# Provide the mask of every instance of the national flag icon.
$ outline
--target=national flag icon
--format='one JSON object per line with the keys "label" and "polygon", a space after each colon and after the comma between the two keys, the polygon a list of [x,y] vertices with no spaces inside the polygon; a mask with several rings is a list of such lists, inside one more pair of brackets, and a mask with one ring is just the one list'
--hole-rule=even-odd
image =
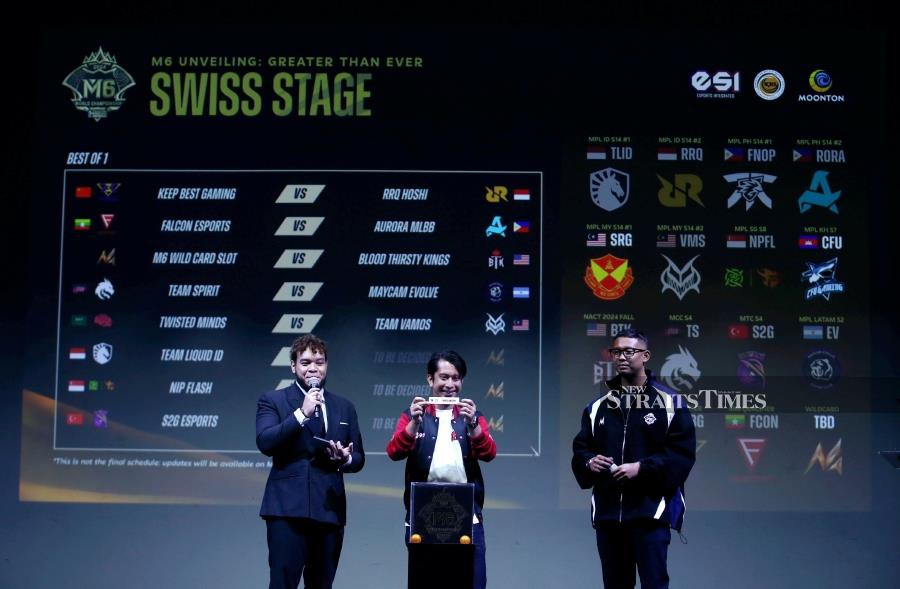
{"label": "national flag icon", "polygon": [[513,298],[526,299],[530,298],[530,288],[526,286],[513,286]]}
{"label": "national flag icon", "polygon": [[79,426],[84,424],[84,415],[80,413],[67,413],[66,418],[66,424],[76,426],[74,425],[79,425]]}
{"label": "national flag icon", "polygon": [[810,235],[803,235],[798,238],[798,245],[800,249],[819,249],[819,240],[818,236]]}
{"label": "national flag icon", "polygon": [[813,156],[811,148],[801,148],[797,147],[792,150],[792,156],[793,162],[807,163],[813,161]]}
{"label": "national flag icon", "polygon": [[589,146],[587,149],[587,154],[586,156],[588,160],[607,160],[607,150],[605,146]]}
{"label": "national flag icon", "polygon": [[514,189],[513,196],[514,201],[530,201],[530,191],[527,189]]}
{"label": "national flag icon", "polygon": [[522,319],[518,320],[514,320],[512,330],[515,331],[529,331],[529,319]]}
{"label": "national flag icon", "polygon": [[72,294],[82,294],[87,292],[88,286],[82,283],[77,283],[72,285]]}
{"label": "national flag icon", "polygon": [[99,214],[105,230],[109,230],[114,220],[115,214]]}
{"label": "national flag icon", "polygon": [[513,229],[514,233],[518,233],[523,234],[530,232],[530,223],[526,221],[513,221]]}
{"label": "national flag icon", "polygon": [[659,147],[657,151],[657,157],[658,161],[677,161],[678,158],[677,153],[677,149],[673,147]]}
{"label": "national flag icon", "polygon": [[726,247],[732,249],[745,249],[747,246],[747,238],[745,234],[728,234],[726,241]]}
{"label": "national flag icon", "polygon": [[725,429],[744,429],[746,421],[746,416],[742,414],[727,414],[724,416],[725,422]]}
{"label": "national flag icon", "polygon": [[85,392],[85,380],[68,380],[68,392]]}
{"label": "national flag icon", "polygon": [[71,326],[76,327],[83,327],[87,326],[87,315],[72,315],[70,321]]}
{"label": "national flag icon", "polygon": [[676,336],[680,335],[681,330],[680,327],[674,326],[672,327],[667,327],[664,331],[664,336]]}
{"label": "national flag icon", "polygon": [[92,196],[92,187],[88,186],[77,186],[75,189],[75,197],[78,199],[90,199]]}
{"label": "national flag icon", "polygon": [[596,337],[607,337],[607,323],[594,323],[590,322],[586,324],[586,335]]}
{"label": "national flag icon", "polygon": [[69,360],[86,360],[86,349],[83,347],[71,347],[69,350]]}
{"label": "national flag icon", "polygon": [[672,233],[666,234],[658,234],[657,239],[656,246],[659,248],[672,248],[676,247],[676,235]]}
{"label": "national flag icon", "polygon": [[530,265],[530,254],[513,254],[513,265],[527,266]]}
{"label": "national flag icon", "polygon": [[803,325],[803,339],[816,340],[822,340],[824,337],[824,327],[821,325]]}
{"label": "national flag icon", "polygon": [[733,324],[728,327],[728,335],[729,339],[747,339],[750,333],[749,326],[745,324]]}
{"label": "national flag icon", "polygon": [[589,233],[586,240],[586,247],[606,247],[607,241],[607,233]]}
{"label": "national flag icon", "polygon": [[86,231],[90,230],[91,226],[91,218],[76,218],[73,222],[73,226],[74,230],[79,231]]}
{"label": "national flag icon", "polygon": [[724,148],[724,161],[733,161],[731,162],[744,161],[745,159],[746,152],[745,148],[729,146],[729,147]]}

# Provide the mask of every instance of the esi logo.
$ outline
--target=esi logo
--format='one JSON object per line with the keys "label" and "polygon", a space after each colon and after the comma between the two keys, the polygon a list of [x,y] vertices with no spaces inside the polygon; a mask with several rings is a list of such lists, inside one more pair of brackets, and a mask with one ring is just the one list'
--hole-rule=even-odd
{"label": "esi logo", "polygon": [[719,71],[712,73],[702,70],[697,70],[691,77],[691,84],[695,91],[697,98],[730,99],[735,98],[740,91],[740,72],[735,72]]}

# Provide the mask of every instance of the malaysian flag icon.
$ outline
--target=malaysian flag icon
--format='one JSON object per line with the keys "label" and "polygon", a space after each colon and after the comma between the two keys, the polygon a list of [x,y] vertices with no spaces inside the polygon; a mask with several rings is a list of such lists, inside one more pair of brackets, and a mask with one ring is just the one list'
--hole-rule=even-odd
{"label": "malaysian flag icon", "polygon": [[522,319],[520,320],[515,320],[513,324],[512,331],[529,331],[529,319]]}
{"label": "malaysian flag icon", "polygon": [[606,247],[607,241],[607,237],[606,233],[591,233],[587,235],[586,246],[589,247]]}
{"label": "malaysian flag icon", "polygon": [[671,233],[666,234],[659,234],[657,239],[656,246],[659,248],[672,248],[676,247],[676,235]]}

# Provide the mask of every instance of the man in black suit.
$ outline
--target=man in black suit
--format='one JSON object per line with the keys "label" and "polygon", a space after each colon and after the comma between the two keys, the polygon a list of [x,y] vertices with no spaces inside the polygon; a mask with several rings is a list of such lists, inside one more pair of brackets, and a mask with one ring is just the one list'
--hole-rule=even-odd
{"label": "man in black suit", "polygon": [[297,379],[290,386],[263,394],[258,401],[256,420],[256,442],[260,451],[273,459],[259,515],[266,520],[270,573],[270,589],[297,588],[302,574],[307,589],[331,588],[341,552],[346,518],[346,502],[343,473],[360,471],[364,465],[365,456],[355,408],[351,402],[323,388],[328,367],[326,343],[310,333],[293,341],[290,354],[292,371]]}

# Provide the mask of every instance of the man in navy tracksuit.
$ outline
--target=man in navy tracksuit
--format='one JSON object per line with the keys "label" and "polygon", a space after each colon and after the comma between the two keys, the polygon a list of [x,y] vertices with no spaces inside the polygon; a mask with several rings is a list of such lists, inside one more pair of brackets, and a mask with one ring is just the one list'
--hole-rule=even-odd
{"label": "man in navy tracksuit", "polygon": [[645,366],[650,357],[648,338],[640,332],[629,330],[618,333],[609,352],[615,363],[617,377],[607,382],[610,391],[587,406],[583,411],[580,431],[573,440],[572,468],[580,488],[592,488],[592,523],[595,529],[605,589],[635,588],[635,567],[640,576],[642,589],[667,589],[669,580],[666,563],[670,534],[669,527],[680,529],[684,511],[683,486],[695,461],[696,443],[694,425],[684,399],[659,383]]}

